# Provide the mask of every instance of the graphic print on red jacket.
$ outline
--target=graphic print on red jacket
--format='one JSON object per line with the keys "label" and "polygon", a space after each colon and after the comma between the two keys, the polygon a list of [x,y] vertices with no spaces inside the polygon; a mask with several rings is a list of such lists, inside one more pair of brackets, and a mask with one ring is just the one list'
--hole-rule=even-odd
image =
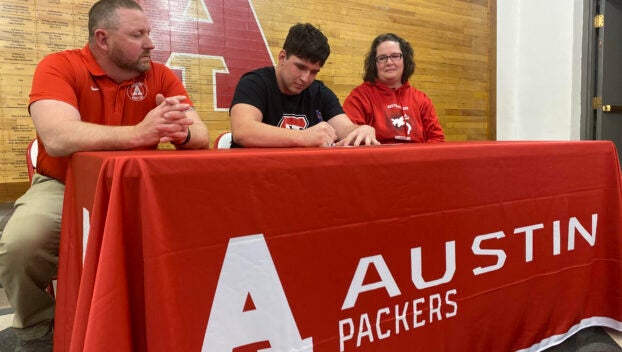
{"label": "graphic print on red jacket", "polygon": [[354,123],[372,125],[376,130],[376,138],[382,143],[395,143],[402,142],[411,143],[444,142],[444,135],[433,105],[429,97],[422,92],[413,87],[407,82],[397,89],[392,89],[379,82],[372,83],[364,82],[353,90],[344,102],[343,108],[347,115]]}

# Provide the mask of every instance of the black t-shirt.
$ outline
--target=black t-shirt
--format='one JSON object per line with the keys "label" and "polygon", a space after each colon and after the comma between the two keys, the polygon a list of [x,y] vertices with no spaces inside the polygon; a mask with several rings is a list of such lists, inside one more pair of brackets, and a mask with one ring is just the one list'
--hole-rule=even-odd
{"label": "black t-shirt", "polygon": [[247,73],[243,75],[237,85],[231,106],[241,102],[257,107],[262,113],[263,117],[262,122],[274,126],[293,129],[306,129],[320,122],[318,115],[326,122],[335,116],[344,113],[338,99],[335,94],[320,81],[316,80],[306,89],[296,95],[286,95],[281,93],[278,86],[274,67],[265,67]]}

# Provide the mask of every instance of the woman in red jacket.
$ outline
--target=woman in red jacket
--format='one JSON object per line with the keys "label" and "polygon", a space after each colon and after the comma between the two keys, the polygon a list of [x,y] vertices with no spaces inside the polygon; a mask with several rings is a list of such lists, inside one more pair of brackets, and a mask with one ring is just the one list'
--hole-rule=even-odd
{"label": "woman in red jacket", "polygon": [[414,52],[410,44],[402,38],[392,33],[388,33],[377,36],[372,43],[370,51],[365,60],[364,82],[353,90],[345,100],[343,107],[347,115],[354,123],[362,125],[367,124],[375,128],[377,140],[383,143],[409,143],[444,142],[444,135],[433,105],[427,95],[410,85],[408,81],[415,69]]}

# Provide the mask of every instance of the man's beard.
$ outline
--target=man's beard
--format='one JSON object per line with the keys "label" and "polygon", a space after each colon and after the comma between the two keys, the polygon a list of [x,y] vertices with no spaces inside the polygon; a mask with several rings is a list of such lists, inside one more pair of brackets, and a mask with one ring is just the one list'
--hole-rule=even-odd
{"label": "man's beard", "polygon": [[[151,68],[150,61],[143,61],[145,56],[141,55],[140,59],[134,60],[130,60],[124,57],[124,53],[116,48],[113,48],[111,52],[111,60],[119,67],[126,70],[135,71],[142,73],[146,72]],[[149,52],[147,51],[142,54],[149,54]]]}

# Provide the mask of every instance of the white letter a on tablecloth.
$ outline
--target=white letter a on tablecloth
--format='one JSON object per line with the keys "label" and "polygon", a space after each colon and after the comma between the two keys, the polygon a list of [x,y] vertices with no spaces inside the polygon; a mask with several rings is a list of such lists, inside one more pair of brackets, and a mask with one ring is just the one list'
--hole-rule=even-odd
{"label": "white letter a on tablecloth", "polygon": [[[229,352],[238,347],[265,341],[269,342],[270,347],[259,351],[313,351],[312,337],[302,340],[264,237],[260,234],[234,238],[230,239],[223,263],[208,322],[202,349],[203,352]],[[252,300],[252,309],[249,309],[248,299]]]}

